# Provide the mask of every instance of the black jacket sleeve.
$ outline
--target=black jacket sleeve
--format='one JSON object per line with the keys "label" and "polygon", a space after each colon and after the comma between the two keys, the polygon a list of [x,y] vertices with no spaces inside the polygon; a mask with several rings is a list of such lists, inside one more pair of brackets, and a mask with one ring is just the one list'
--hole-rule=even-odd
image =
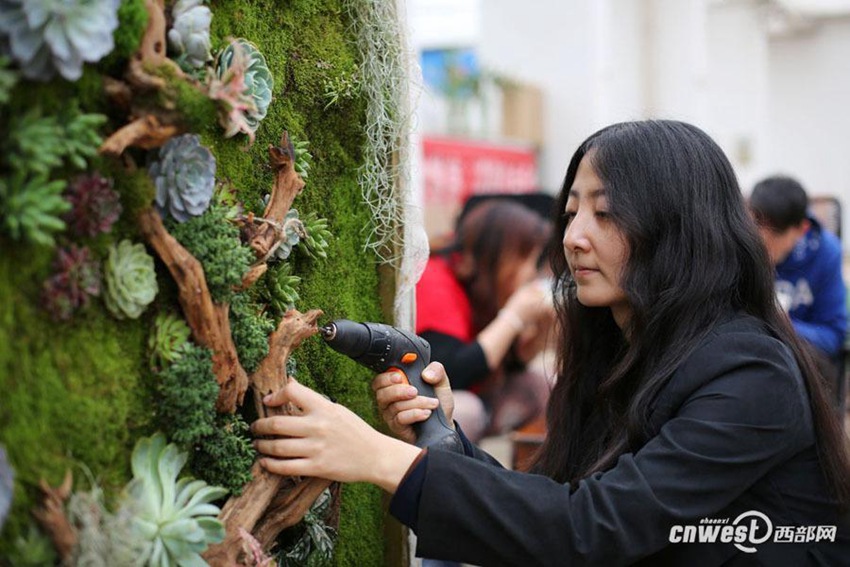
{"label": "black jacket sleeve", "polygon": [[431,347],[431,360],[441,362],[445,368],[453,389],[465,390],[487,377],[490,371],[483,350],[478,342],[465,343],[453,336],[433,331],[426,331],[419,334],[422,338],[429,342]]}
{"label": "black jacket sleeve", "polygon": [[696,350],[671,379],[678,389],[690,387],[654,437],[635,453],[623,454],[613,468],[582,480],[573,490],[546,477],[500,469],[470,457],[433,450],[427,457],[418,509],[417,554],[425,557],[449,559],[482,565],[626,565],[667,547],[670,526],[717,514],[773,468],[813,443],[811,416],[802,379],[786,347],[763,334],[725,334]]}

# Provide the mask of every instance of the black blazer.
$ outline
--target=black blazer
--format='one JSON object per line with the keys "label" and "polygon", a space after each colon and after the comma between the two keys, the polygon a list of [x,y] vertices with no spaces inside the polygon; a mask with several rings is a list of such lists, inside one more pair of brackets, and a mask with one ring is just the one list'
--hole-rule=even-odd
{"label": "black blazer", "polygon": [[[826,488],[815,449],[811,411],[803,379],[789,349],[766,331],[758,320],[741,314],[717,326],[690,355],[659,394],[651,414],[653,434],[636,452],[624,454],[610,470],[592,475],[571,488],[543,476],[505,470],[475,447],[463,455],[431,450],[410,473],[395,494],[390,511],[417,531],[417,556],[450,559],[484,566],[581,565],[674,565],[689,566],[740,565],[850,565],[850,524],[846,515],[841,517]],[[741,541],[725,543],[684,543],[689,537],[697,541],[720,537],[724,526],[729,537]],[[835,542],[830,542],[830,526],[836,526]],[[789,535],[802,541],[785,543]]]}

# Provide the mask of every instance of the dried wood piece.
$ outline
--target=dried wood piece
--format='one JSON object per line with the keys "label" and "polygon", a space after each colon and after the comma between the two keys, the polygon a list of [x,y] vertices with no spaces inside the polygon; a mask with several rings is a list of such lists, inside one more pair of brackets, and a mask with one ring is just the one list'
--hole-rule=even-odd
{"label": "dried wood piece", "polygon": [[240,290],[246,290],[256,283],[262,275],[264,275],[268,269],[268,265],[265,263],[261,263],[253,265],[244,275],[240,286]]}
{"label": "dried wood piece", "polygon": [[250,240],[250,245],[258,258],[265,258],[274,245],[282,236],[275,227],[282,225],[289,210],[295,198],[302,190],[305,184],[294,168],[294,153],[287,132],[283,132],[279,146],[269,146],[269,156],[270,164],[275,174],[275,179],[269,201],[262,217],[273,222],[263,224],[256,229],[256,233]]}
{"label": "dried wood piece", "polygon": [[73,480],[72,473],[68,470],[61,484],[55,488],[51,487],[43,478],[39,482],[39,486],[42,493],[42,503],[33,511],[33,515],[50,538],[60,558],[63,562],[69,559],[77,542],[77,535],[76,531],[67,518],[64,512],[64,504],[71,493]]}
{"label": "dried wood piece", "polygon": [[164,144],[172,137],[178,134],[180,130],[177,126],[169,124],[161,124],[159,119],[154,115],[150,114],[134,120],[114,132],[103,143],[98,150],[99,154],[117,156],[123,153],[126,148],[131,146],[146,149],[158,148]]}
{"label": "dried wood piece", "polygon": [[148,72],[163,66],[169,67],[169,73],[181,77],[185,75],[177,64],[170,60],[166,54],[166,20],[163,0],[145,0],[145,7],[149,15],[148,25],[140,43],[140,47],[130,60],[126,75],[128,82],[135,87],[141,89],[161,89],[165,87],[165,80]]}
{"label": "dried wood piece", "polygon": [[285,487],[269,506],[256,526],[253,535],[265,549],[269,549],[274,543],[281,532],[297,524],[306,514],[312,505],[325,489],[331,485],[332,481],[316,478],[305,478],[297,480],[290,478],[291,487]]}
{"label": "dried wood piece", "polygon": [[[212,565],[231,565],[235,563],[240,550],[239,527],[253,533],[256,525],[262,521],[264,538],[274,533],[274,537],[283,530],[300,521],[318,496],[331,482],[323,479],[309,479],[297,480],[269,473],[255,462],[252,472],[253,479],[245,486],[241,495],[228,500],[219,517],[225,523],[226,537],[221,543],[211,546],[204,554],[204,558]],[[294,309],[285,314],[278,327],[269,338],[269,352],[251,378],[258,415],[263,416],[287,413],[287,408],[268,408],[261,401],[265,395],[285,387],[288,380],[286,373],[286,363],[292,351],[300,345],[302,341],[318,332],[316,322],[323,313],[319,310],[312,310],[303,314]],[[270,542],[257,538],[264,546]]]}
{"label": "dried wood piece", "polygon": [[219,413],[233,413],[242,402],[248,386],[248,377],[238,358],[229,325],[229,304],[213,304],[207,285],[203,269],[199,261],[190,253],[166,230],[158,213],[150,208],[142,212],[139,219],[140,228],[147,241],[154,249],[165,264],[179,288],[179,301],[195,340],[213,351],[213,370],[221,389],[216,407]]}

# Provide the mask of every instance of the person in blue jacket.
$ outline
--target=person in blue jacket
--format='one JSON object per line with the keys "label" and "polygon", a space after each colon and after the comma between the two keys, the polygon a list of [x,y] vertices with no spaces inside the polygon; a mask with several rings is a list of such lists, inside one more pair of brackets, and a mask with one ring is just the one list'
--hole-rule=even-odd
{"label": "person in blue jacket", "polygon": [[281,475],[314,476],[344,482],[370,482],[393,494],[389,512],[417,533],[417,555],[487,566],[581,565],[772,566],[847,565],[850,554],[850,466],[844,434],[809,351],[775,300],[773,269],[728,160],[714,141],[697,127],[677,121],[653,120],[615,124],[590,135],[572,156],[557,202],[556,245],[551,258],[559,333],[558,379],[549,400],[546,438],[530,472],[507,470],[468,441],[455,423],[463,451],[415,447],[414,424],[427,418],[438,403],[450,418],[454,403],[448,377],[439,362],[427,366],[422,378],[434,385],[438,400],[418,395],[396,371],[377,375],[373,381],[378,407],[395,438],[378,432],[351,411],[294,380],[264,400],[268,406],[294,405],[300,412],[259,419],[252,426],[262,468]]}
{"label": "person in blue jacket", "polygon": [[838,238],[823,227],[808,211],[808,195],[798,180],[786,176],[771,176],[755,184],[749,200],[749,206],[758,224],[761,235],[776,270],[775,288],[780,303],[787,312],[797,333],[836,365],[847,330],[846,290],[842,274],[842,249]]}

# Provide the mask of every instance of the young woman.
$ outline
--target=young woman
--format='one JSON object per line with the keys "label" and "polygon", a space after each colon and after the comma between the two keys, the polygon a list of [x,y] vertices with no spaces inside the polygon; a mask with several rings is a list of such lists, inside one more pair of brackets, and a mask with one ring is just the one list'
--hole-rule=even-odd
{"label": "young woman", "polygon": [[455,406],[454,418],[473,442],[488,434],[498,434],[512,430],[544,414],[551,386],[543,370],[528,368],[527,363],[544,345],[554,319],[549,288],[540,277],[538,262],[551,235],[551,223],[526,206],[506,199],[495,199],[474,205],[458,222],[452,243],[434,251],[416,288],[416,332],[431,344],[432,360],[441,362],[452,379]]}
{"label": "young woman", "polygon": [[[336,480],[373,482],[393,494],[391,512],[416,531],[419,555],[485,565],[845,565],[850,555],[850,528],[845,510],[850,498],[850,474],[845,439],[809,355],[774,299],[772,270],[756,228],[745,207],[732,167],[718,146],[699,128],[673,120],[622,123],[600,130],[583,143],[572,158],[559,199],[558,231],[563,237],[562,254],[554,256],[561,330],[559,374],[547,415],[548,434],[532,475],[501,469],[470,443],[463,455],[419,448],[377,433],[349,411],[294,382],[267,403],[294,402],[305,414],[258,420],[254,433],[289,437],[256,441],[266,469],[280,474],[318,476]],[[378,402],[391,428],[403,439],[412,440],[411,423],[423,419],[431,405],[389,373],[374,378]],[[447,376],[435,365],[428,370],[446,412],[452,412]]]}

